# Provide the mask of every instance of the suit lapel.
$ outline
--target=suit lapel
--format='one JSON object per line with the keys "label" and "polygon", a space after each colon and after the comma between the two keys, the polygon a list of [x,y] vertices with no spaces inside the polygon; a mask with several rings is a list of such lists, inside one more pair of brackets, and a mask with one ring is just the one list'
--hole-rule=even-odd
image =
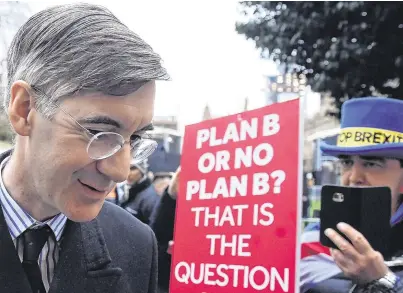
{"label": "suit lapel", "polygon": [[0,286],[2,292],[31,292],[30,286],[22,267],[19,257],[12,240],[6,223],[4,217],[1,206],[0,207]]}
{"label": "suit lapel", "polygon": [[[111,258],[105,242],[102,230],[97,219],[87,223],[75,223],[68,220],[63,235],[58,261],[50,288],[49,293],[80,293],[84,292],[99,293],[121,293],[132,292],[126,287],[128,282],[117,282],[121,279],[122,271],[120,267],[113,267]],[[32,292],[11,237],[0,205],[0,284],[1,292]],[[0,154],[0,162],[12,153],[12,149]]]}
{"label": "suit lapel", "polygon": [[115,290],[117,282],[120,278],[122,271],[120,268],[111,266],[111,258],[104,239],[102,230],[97,219],[87,223],[75,223],[71,221],[67,222],[61,243],[61,247],[59,259],[51,285],[49,293],[93,292],[100,293],[105,293],[120,292]]}

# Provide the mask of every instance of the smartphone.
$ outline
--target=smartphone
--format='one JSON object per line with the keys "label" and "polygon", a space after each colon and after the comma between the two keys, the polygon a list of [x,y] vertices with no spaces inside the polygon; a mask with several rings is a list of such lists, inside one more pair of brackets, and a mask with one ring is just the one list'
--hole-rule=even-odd
{"label": "smartphone", "polygon": [[350,187],[330,185],[322,186],[321,195],[320,226],[320,241],[322,245],[337,249],[336,245],[323,233],[328,228],[332,228],[351,243],[347,237],[336,228],[336,225],[341,222],[347,223],[360,232],[361,232],[371,245],[374,250],[378,251],[384,255],[388,255],[388,248],[390,241],[390,236],[391,228],[390,224],[391,212],[391,190],[387,187]]}

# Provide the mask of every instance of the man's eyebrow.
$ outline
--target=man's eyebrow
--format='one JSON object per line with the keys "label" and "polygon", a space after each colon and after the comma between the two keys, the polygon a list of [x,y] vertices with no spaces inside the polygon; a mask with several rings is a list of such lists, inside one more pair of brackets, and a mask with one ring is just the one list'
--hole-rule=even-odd
{"label": "man's eyebrow", "polygon": [[149,123],[149,124],[136,131],[136,133],[141,132],[154,130],[154,125],[151,123]]}
{"label": "man's eyebrow", "polygon": [[[118,121],[111,118],[107,116],[94,116],[92,117],[87,117],[77,120],[81,124],[103,124],[110,125],[114,126],[118,128],[123,128],[121,123]],[[136,133],[154,130],[154,126],[151,122],[140,129],[136,131]]]}
{"label": "man's eyebrow", "polygon": [[369,161],[373,161],[384,162],[386,161],[386,159],[382,157],[370,156],[360,156],[361,159]]}
{"label": "man's eyebrow", "polygon": [[107,116],[94,116],[90,117],[86,117],[78,120],[79,123],[82,124],[105,124],[114,126],[118,128],[122,128],[122,124],[119,122]]}
{"label": "man's eyebrow", "polygon": [[[358,157],[362,160],[371,161],[385,162],[386,160],[386,159],[382,157],[372,156],[360,156]],[[348,160],[352,159],[351,156],[345,155],[341,155],[337,157],[341,160]]]}
{"label": "man's eyebrow", "polygon": [[340,155],[339,157],[338,155],[338,159],[342,160],[346,160],[351,159],[351,156],[344,155]]}

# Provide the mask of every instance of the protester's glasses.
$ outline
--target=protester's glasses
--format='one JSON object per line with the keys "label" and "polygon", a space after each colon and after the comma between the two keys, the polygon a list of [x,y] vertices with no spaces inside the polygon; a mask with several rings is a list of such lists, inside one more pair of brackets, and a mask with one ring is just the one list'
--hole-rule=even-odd
{"label": "protester's glasses", "polygon": [[[126,142],[121,134],[113,132],[105,132],[90,130],[83,126],[71,115],[56,103],[49,98],[45,93],[34,86],[31,86],[35,93],[48,97],[49,101],[57,108],[66,115],[85,132],[89,140],[87,147],[88,156],[92,159],[97,160],[101,160],[109,157],[115,154],[123,147]],[[145,134],[139,135],[135,134],[131,136],[129,143],[131,148],[131,152],[133,163],[137,163],[143,161],[153,153],[157,147],[157,143],[155,140],[151,139]]]}

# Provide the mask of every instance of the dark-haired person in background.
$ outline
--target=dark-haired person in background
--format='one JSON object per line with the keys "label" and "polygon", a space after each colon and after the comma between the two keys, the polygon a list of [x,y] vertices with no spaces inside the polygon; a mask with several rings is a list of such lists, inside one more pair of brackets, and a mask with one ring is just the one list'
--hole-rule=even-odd
{"label": "dark-haired person in background", "polygon": [[169,289],[171,266],[171,253],[173,241],[174,228],[176,208],[176,201],[178,194],[181,169],[179,166],[177,170],[174,174],[168,186],[164,191],[153,212],[150,225],[156,236],[158,243],[158,283],[159,293],[168,293]]}
{"label": "dark-haired person in background", "polygon": [[119,194],[119,205],[145,224],[149,224],[152,212],[159,199],[159,197],[152,182],[152,180],[149,176],[147,161],[145,160],[142,162],[137,163],[133,162],[130,167],[130,172],[125,184],[121,185],[117,191]]}

